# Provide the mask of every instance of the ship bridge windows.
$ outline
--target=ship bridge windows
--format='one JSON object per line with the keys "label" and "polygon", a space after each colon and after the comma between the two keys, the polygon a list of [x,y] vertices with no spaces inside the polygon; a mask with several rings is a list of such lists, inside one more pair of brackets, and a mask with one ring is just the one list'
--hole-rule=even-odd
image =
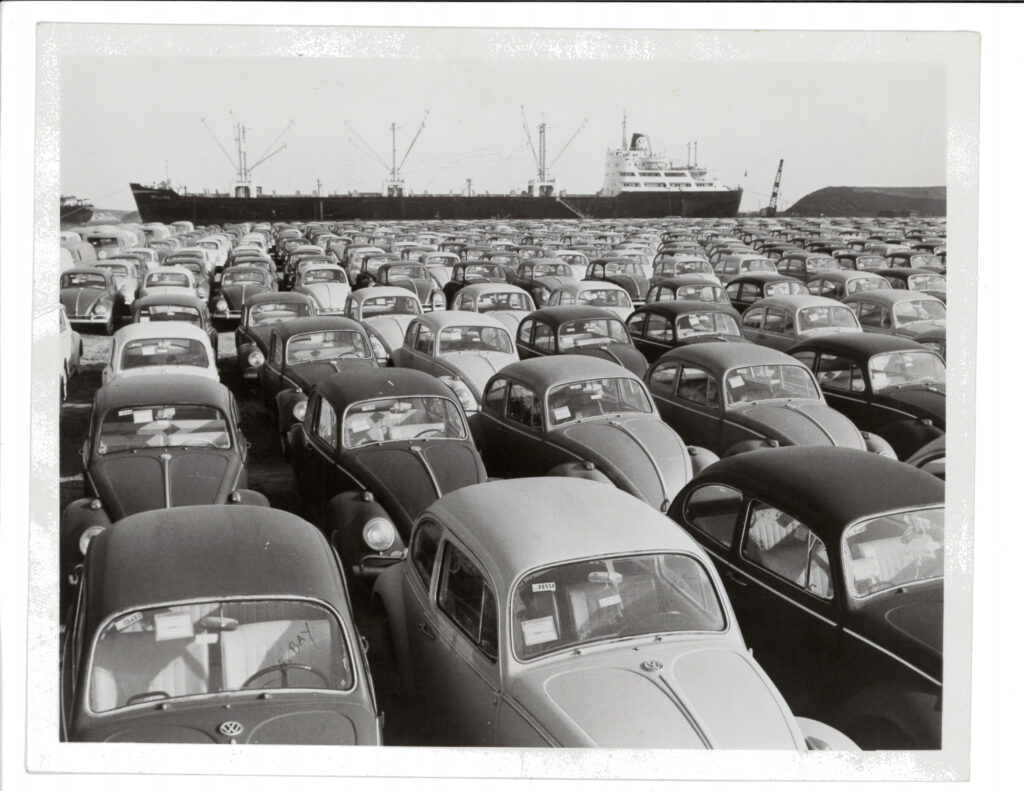
{"label": "ship bridge windows", "polygon": [[619,176],[626,177],[637,177],[637,173],[634,171],[619,171]]}
{"label": "ship bridge windows", "polygon": [[669,177],[680,177],[689,178],[690,174],[685,171],[668,171],[664,174]]}
{"label": "ship bridge windows", "polygon": [[642,177],[661,177],[662,173],[658,171],[640,171],[639,174]]}
{"label": "ship bridge windows", "polygon": [[646,186],[651,187],[666,188],[668,185],[664,182],[653,182],[649,181],[644,183]]}

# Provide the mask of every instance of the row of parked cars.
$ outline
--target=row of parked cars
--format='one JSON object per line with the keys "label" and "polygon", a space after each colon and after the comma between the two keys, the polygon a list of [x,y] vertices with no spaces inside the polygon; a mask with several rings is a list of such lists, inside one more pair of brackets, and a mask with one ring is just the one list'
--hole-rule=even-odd
{"label": "row of parked cars", "polygon": [[[403,708],[435,714],[439,741],[461,745],[841,749],[940,746],[945,352],[859,320],[860,307],[807,291],[808,281],[778,272],[801,260],[806,273],[850,272],[886,287],[854,287],[846,299],[899,291],[858,257],[887,259],[871,247],[901,229],[909,266],[939,277],[937,249],[911,248],[937,237],[941,223],[870,233],[866,222],[811,230],[794,222],[661,221],[611,224],[272,224],[181,230],[187,242],[226,237],[226,256],[209,268],[208,290],[133,294],[132,324],[116,331],[83,453],[86,494],[63,512],[61,557],[64,599],[70,610],[64,660],[63,727],[67,739],[379,743],[381,711],[351,608],[368,598],[382,609]],[[228,380],[241,398],[256,389],[293,470],[304,520],[269,508],[264,495],[246,488],[246,452],[235,394],[220,382],[210,327],[219,310],[223,330],[235,326],[236,365]],[[759,276],[790,289],[737,310],[731,298]],[[811,247],[833,237],[849,243],[824,254]],[[164,256],[142,278],[174,272]],[[838,262],[842,250],[855,251],[849,270]],[[135,566],[127,588],[118,568]]]}

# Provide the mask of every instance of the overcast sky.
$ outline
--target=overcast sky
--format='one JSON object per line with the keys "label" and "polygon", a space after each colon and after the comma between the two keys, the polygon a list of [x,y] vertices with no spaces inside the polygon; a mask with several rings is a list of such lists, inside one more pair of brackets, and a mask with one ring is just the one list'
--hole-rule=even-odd
{"label": "overcast sky", "polygon": [[[235,160],[234,123],[247,125],[249,164],[283,141],[288,147],[256,168],[253,176],[271,193],[313,192],[319,177],[326,192],[379,189],[388,171],[367,149],[391,164],[391,121],[398,123],[398,159],[403,156],[427,110],[426,125],[403,167],[408,190],[458,193],[472,177],[475,192],[521,190],[536,171],[519,110],[524,105],[536,145],[536,124],[547,121],[549,163],[586,118],[588,122],[551,169],[561,190],[589,194],[601,188],[606,150],[621,143],[623,110],[630,130],[646,132],[656,151],[685,161],[688,142],[698,140],[698,159],[725,183],[744,186],[743,211],[766,205],[779,159],[783,157],[782,206],[824,186],[928,186],[945,184],[946,156],[945,74],[942,65],[880,62],[744,63],[459,58],[449,54],[407,58],[66,56],[61,59],[61,192],[89,198],[101,208],[134,209],[128,182],[156,183],[167,173],[176,186],[227,191],[235,169],[201,119]],[[295,122],[277,144],[273,142],[290,121]]]}

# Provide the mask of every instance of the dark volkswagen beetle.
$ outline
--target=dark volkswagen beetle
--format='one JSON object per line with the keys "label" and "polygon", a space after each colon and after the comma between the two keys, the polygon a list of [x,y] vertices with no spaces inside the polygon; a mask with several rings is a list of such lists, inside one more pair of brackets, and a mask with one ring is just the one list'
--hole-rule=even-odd
{"label": "dark volkswagen beetle", "polygon": [[868,749],[937,749],[941,746],[944,522],[944,487],[936,477],[906,464],[843,448],[804,447],[761,450],[724,459],[700,472],[673,503],[668,513],[706,548],[720,572],[747,642],[797,715],[822,719]]}
{"label": "dark volkswagen beetle", "polygon": [[68,741],[218,744],[381,744],[381,730],[371,677],[336,556],[315,528],[292,514],[270,509],[241,506],[194,506],[132,516],[120,521],[92,541],[84,566],[83,583],[69,625],[61,669],[61,737]]}
{"label": "dark volkswagen beetle", "polygon": [[456,263],[451,269],[451,278],[442,286],[447,306],[451,308],[455,295],[463,288],[468,285],[488,283],[507,283],[506,269],[497,262],[493,263],[487,260],[472,260],[464,262]]}
{"label": "dark volkswagen beetle", "polygon": [[762,298],[792,294],[809,294],[808,287],[799,280],[788,275],[774,272],[752,272],[740,275],[732,279],[725,287],[726,292],[729,296],[733,308],[741,313],[748,307]]}
{"label": "dark volkswagen beetle", "polygon": [[731,300],[724,288],[720,285],[709,282],[703,274],[689,274],[663,279],[656,285],[652,285],[646,297],[647,303],[670,300],[696,300],[731,306]]}
{"label": "dark volkswagen beetle", "polygon": [[596,357],[617,363],[638,376],[642,376],[648,364],[643,355],[635,346],[621,319],[611,310],[595,306],[571,305],[545,308],[529,314],[520,322],[516,343],[520,359],[529,359],[534,357],[569,354]]}
{"label": "dark volkswagen beetle", "polygon": [[453,391],[438,379],[421,371],[398,368],[362,368],[327,377],[311,390],[302,421],[291,429],[289,436],[296,486],[301,501],[318,519],[342,558],[347,570],[358,577],[373,576],[384,567],[402,559],[413,521],[423,509],[447,492],[486,480],[484,465],[471,437],[466,415]]}
{"label": "dark volkswagen beetle", "polygon": [[214,319],[225,323],[239,321],[246,298],[251,295],[277,291],[276,277],[268,272],[264,267],[245,265],[235,265],[224,270],[219,286],[219,292],[210,300]]}
{"label": "dark volkswagen beetle", "polygon": [[649,281],[640,265],[631,258],[604,258],[591,261],[587,269],[585,280],[611,282],[625,289],[635,305],[643,304],[650,287]]}
{"label": "dark volkswagen beetle", "polygon": [[236,365],[243,379],[256,380],[260,366],[264,363],[269,353],[269,341],[273,325],[291,319],[316,315],[316,306],[310,296],[292,292],[267,292],[248,295],[243,305],[240,322],[235,331]]}
{"label": "dark volkswagen beetle", "polygon": [[73,327],[79,330],[98,326],[105,334],[112,335],[118,322],[127,312],[124,295],[120,290],[110,271],[94,267],[75,267],[62,272],[60,276],[60,301],[66,311],[69,321]]}
{"label": "dark volkswagen beetle", "polygon": [[695,343],[718,341],[748,342],[739,329],[740,314],[733,309],[707,302],[678,300],[648,303],[637,309],[626,321],[626,325],[635,345],[649,362],[653,362],[670,349]]}
{"label": "dark volkswagen beetle", "polygon": [[90,540],[115,521],[138,512],[184,505],[238,503],[268,505],[263,494],[246,489],[248,445],[241,431],[235,398],[225,386],[204,377],[182,374],[121,378],[98,389],[94,398],[88,437],[82,447],[84,496],[66,505],[60,522],[62,580],[66,581],[82,558]]}
{"label": "dark volkswagen beetle", "polygon": [[877,436],[861,432],[851,420],[828,405],[809,370],[793,357],[773,349],[752,344],[722,343],[704,343],[675,348],[652,364],[645,377],[663,419],[687,440],[724,456],[775,445],[834,445],[896,456],[887,443]]}
{"label": "dark volkswagen beetle", "polygon": [[861,429],[877,433],[892,446],[899,459],[905,460],[923,445],[944,434],[946,407],[946,367],[940,354],[914,341],[895,336],[851,333],[821,337],[802,342],[788,352],[802,362],[815,374],[829,405],[846,415]]}

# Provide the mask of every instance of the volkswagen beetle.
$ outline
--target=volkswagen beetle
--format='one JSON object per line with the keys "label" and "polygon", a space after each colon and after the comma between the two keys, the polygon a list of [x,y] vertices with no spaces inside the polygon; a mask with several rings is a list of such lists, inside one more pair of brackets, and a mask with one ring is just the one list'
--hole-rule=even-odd
{"label": "volkswagen beetle", "polygon": [[99,326],[105,334],[112,335],[117,323],[126,312],[125,299],[114,279],[111,272],[94,267],[75,267],[63,271],[60,276],[60,302],[64,307],[71,325],[83,329]]}
{"label": "volkswagen beetle", "polygon": [[487,314],[503,323],[511,336],[514,336],[522,319],[536,308],[532,297],[522,289],[503,282],[485,282],[468,285],[457,291],[451,302],[451,309]]}
{"label": "volkswagen beetle", "polygon": [[[131,324],[121,328],[114,335],[108,364],[102,369],[102,380],[105,385],[117,377],[130,377],[169,374],[190,374],[218,381],[217,356],[206,328],[181,320]],[[148,297],[147,301],[158,297]]]}
{"label": "volkswagen beetle", "polygon": [[224,270],[219,285],[219,291],[211,300],[213,318],[226,325],[235,323],[240,320],[246,298],[257,294],[277,291],[277,279],[264,267],[245,265],[235,265]]}
{"label": "volkswagen beetle", "polygon": [[[787,350],[800,341],[822,334],[837,333],[858,333],[862,330],[854,311],[847,305],[826,297],[800,294],[765,298],[751,305],[742,315],[741,328],[745,336],[754,343],[783,351]],[[891,292],[866,292],[867,296]]]}
{"label": "volkswagen beetle", "polygon": [[317,314],[342,315],[345,301],[351,290],[346,272],[336,264],[318,261],[319,262],[300,266],[294,277],[293,292],[310,296],[314,300]]}
{"label": "volkswagen beetle", "polygon": [[351,292],[345,300],[345,316],[361,323],[368,333],[378,365],[383,367],[392,363],[392,354],[402,343],[409,325],[415,317],[423,315],[423,310],[418,298],[407,289],[394,286],[376,286]]}
{"label": "volkswagen beetle", "polygon": [[183,293],[168,293],[149,296],[138,299],[132,305],[132,323],[137,324],[183,321],[195,325],[206,332],[215,355],[218,349],[218,335],[213,323],[207,303],[194,296]]}
{"label": "volkswagen beetle", "polygon": [[731,306],[730,297],[722,286],[708,282],[703,275],[688,274],[667,278],[652,286],[646,297],[646,303],[670,300],[697,300]]}
{"label": "volkswagen beetle", "polygon": [[256,380],[269,352],[269,341],[273,325],[294,318],[301,318],[315,315],[315,303],[309,295],[274,291],[248,295],[243,305],[239,324],[235,331],[236,367],[244,380]]}
{"label": "volkswagen beetle", "polygon": [[549,297],[548,306],[553,307],[571,305],[580,305],[605,308],[616,314],[624,321],[633,311],[633,303],[628,292],[617,284],[610,282],[581,281],[568,283],[554,290]]}
{"label": "volkswagen beetle", "polygon": [[676,347],[695,343],[728,341],[747,343],[739,328],[740,314],[730,308],[706,302],[678,300],[648,303],[637,309],[626,321],[626,325],[635,345],[649,362],[653,362],[665,352]]}

